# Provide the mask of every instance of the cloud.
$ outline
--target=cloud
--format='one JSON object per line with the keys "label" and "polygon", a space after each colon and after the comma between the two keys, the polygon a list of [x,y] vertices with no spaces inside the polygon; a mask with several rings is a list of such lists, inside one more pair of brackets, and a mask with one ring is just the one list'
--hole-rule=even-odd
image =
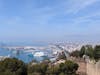
{"label": "cloud", "polygon": [[66,7],[66,11],[67,15],[68,13],[72,13],[77,14],[79,11],[84,9],[92,5],[97,2],[99,2],[99,0],[70,0],[66,1],[66,4],[64,3]]}

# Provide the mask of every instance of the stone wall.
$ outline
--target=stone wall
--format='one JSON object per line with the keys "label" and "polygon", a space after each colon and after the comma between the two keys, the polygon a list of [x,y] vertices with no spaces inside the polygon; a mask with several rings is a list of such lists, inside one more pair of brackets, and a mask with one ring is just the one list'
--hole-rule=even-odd
{"label": "stone wall", "polygon": [[88,61],[90,62],[87,62],[87,69],[86,67],[87,71],[87,75],[100,75],[100,61],[96,62],[96,63],[92,61]]}

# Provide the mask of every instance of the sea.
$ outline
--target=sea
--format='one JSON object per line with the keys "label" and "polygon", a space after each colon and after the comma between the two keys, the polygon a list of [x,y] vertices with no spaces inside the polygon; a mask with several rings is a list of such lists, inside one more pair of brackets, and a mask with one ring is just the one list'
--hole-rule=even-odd
{"label": "sea", "polygon": [[[49,49],[45,50],[40,51],[42,50],[33,50],[33,52],[28,52],[23,49],[19,50],[8,50],[10,49],[0,47],[0,56],[7,56],[11,58],[19,58],[17,59],[24,61],[22,62],[28,63],[32,61],[40,62],[46,60],[50,59],[50,55],[51,57],[53,52],[52,51],[52,50]],[[37,52],[42,52],[46,55],[42,56],[35,56],[33,55]],[[46,46],[49,44],[46,44],[42,43],[44,44],[38,43],[40,44],[31,44],[31,46]],[[24,45],[22,46],[27,46],[28,45],[29,47],[29,44],[20,44],[20,45],[16,45],[17,46],[21,46]],[[11,45],[8,46],[15,46],[15,45],[9,44]],[[5,44],[5,46],[6,46],[6,45]]]}

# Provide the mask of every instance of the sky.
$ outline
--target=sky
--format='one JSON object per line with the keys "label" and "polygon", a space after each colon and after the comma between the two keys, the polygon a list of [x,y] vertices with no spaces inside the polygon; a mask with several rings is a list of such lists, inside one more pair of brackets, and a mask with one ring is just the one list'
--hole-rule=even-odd
{"label": "sky", "polygon": [[0,41],[56,41],[75,40],[73,41],[78,40],[95,41],[100,41],[100,0],[0,0]]}

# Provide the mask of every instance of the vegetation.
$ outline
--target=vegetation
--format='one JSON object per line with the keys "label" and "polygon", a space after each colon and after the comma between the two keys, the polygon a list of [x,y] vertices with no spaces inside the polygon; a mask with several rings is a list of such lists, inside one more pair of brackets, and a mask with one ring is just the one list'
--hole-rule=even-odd
{"label": "vegetation", "polygon": [[77,50],[72,52],[71,51],[70,56],[77,57],[77,59],[80,55],[80,51]]}
{"label": "vegetation", "polygon": [[36,75],[34,74],[38,75],[36,74],[41,75],[45,75],[48,67],[48,64],[40,63],[41,64],[37,64],[33,65],[29,64],[28,69],[28,74],[31,75]]}
{"label": "vegetation", "polygon": [[64,63],[59,64],[55,65],[53,64],[48,62],[44,62],[35,64],[30,63],[27,65],[21,61],[15,58],[8,58],[2,61],[0,61],[0,75],[76,75],[76,72],[78,68],[78,64],[75,63],[71,61],[67,61]]}
{"label": "vegetation", "polygon": [[100,58],[100,46],[96,45],[98,46],[95,46],[94,51],[94,58],[97,62]]}
{"label": "vegetation", "polygon": [[8,58],[2,61],[0,61],[0,75],[27,75],[27,68],[25,64],[21,61],[15,58],[12,59]]}
{"label": "vegetation", "polygon": [[71,54],[70,52],[70,56],[76,57],[80,57],[81,58],[85,55],[89,56],[90,59],[93,59],[97,61],[100,59],[100,45],[96,45],[94,48],[90,45],[85,45],[87,46],[81,46],[83,47],[79,50],[81,51],[77,51],[77,50],[72,52]]}
{"label": "vegetation", "polygon": [[76,75],[76,72],[78,68],[78,64],[75,63],[71,61],[67,61],[64,63],[62,63],[58,65],[50,64],[51,65],[42,63],[34,65],[30,65],[28,68],[28,74],[31,75]]}

